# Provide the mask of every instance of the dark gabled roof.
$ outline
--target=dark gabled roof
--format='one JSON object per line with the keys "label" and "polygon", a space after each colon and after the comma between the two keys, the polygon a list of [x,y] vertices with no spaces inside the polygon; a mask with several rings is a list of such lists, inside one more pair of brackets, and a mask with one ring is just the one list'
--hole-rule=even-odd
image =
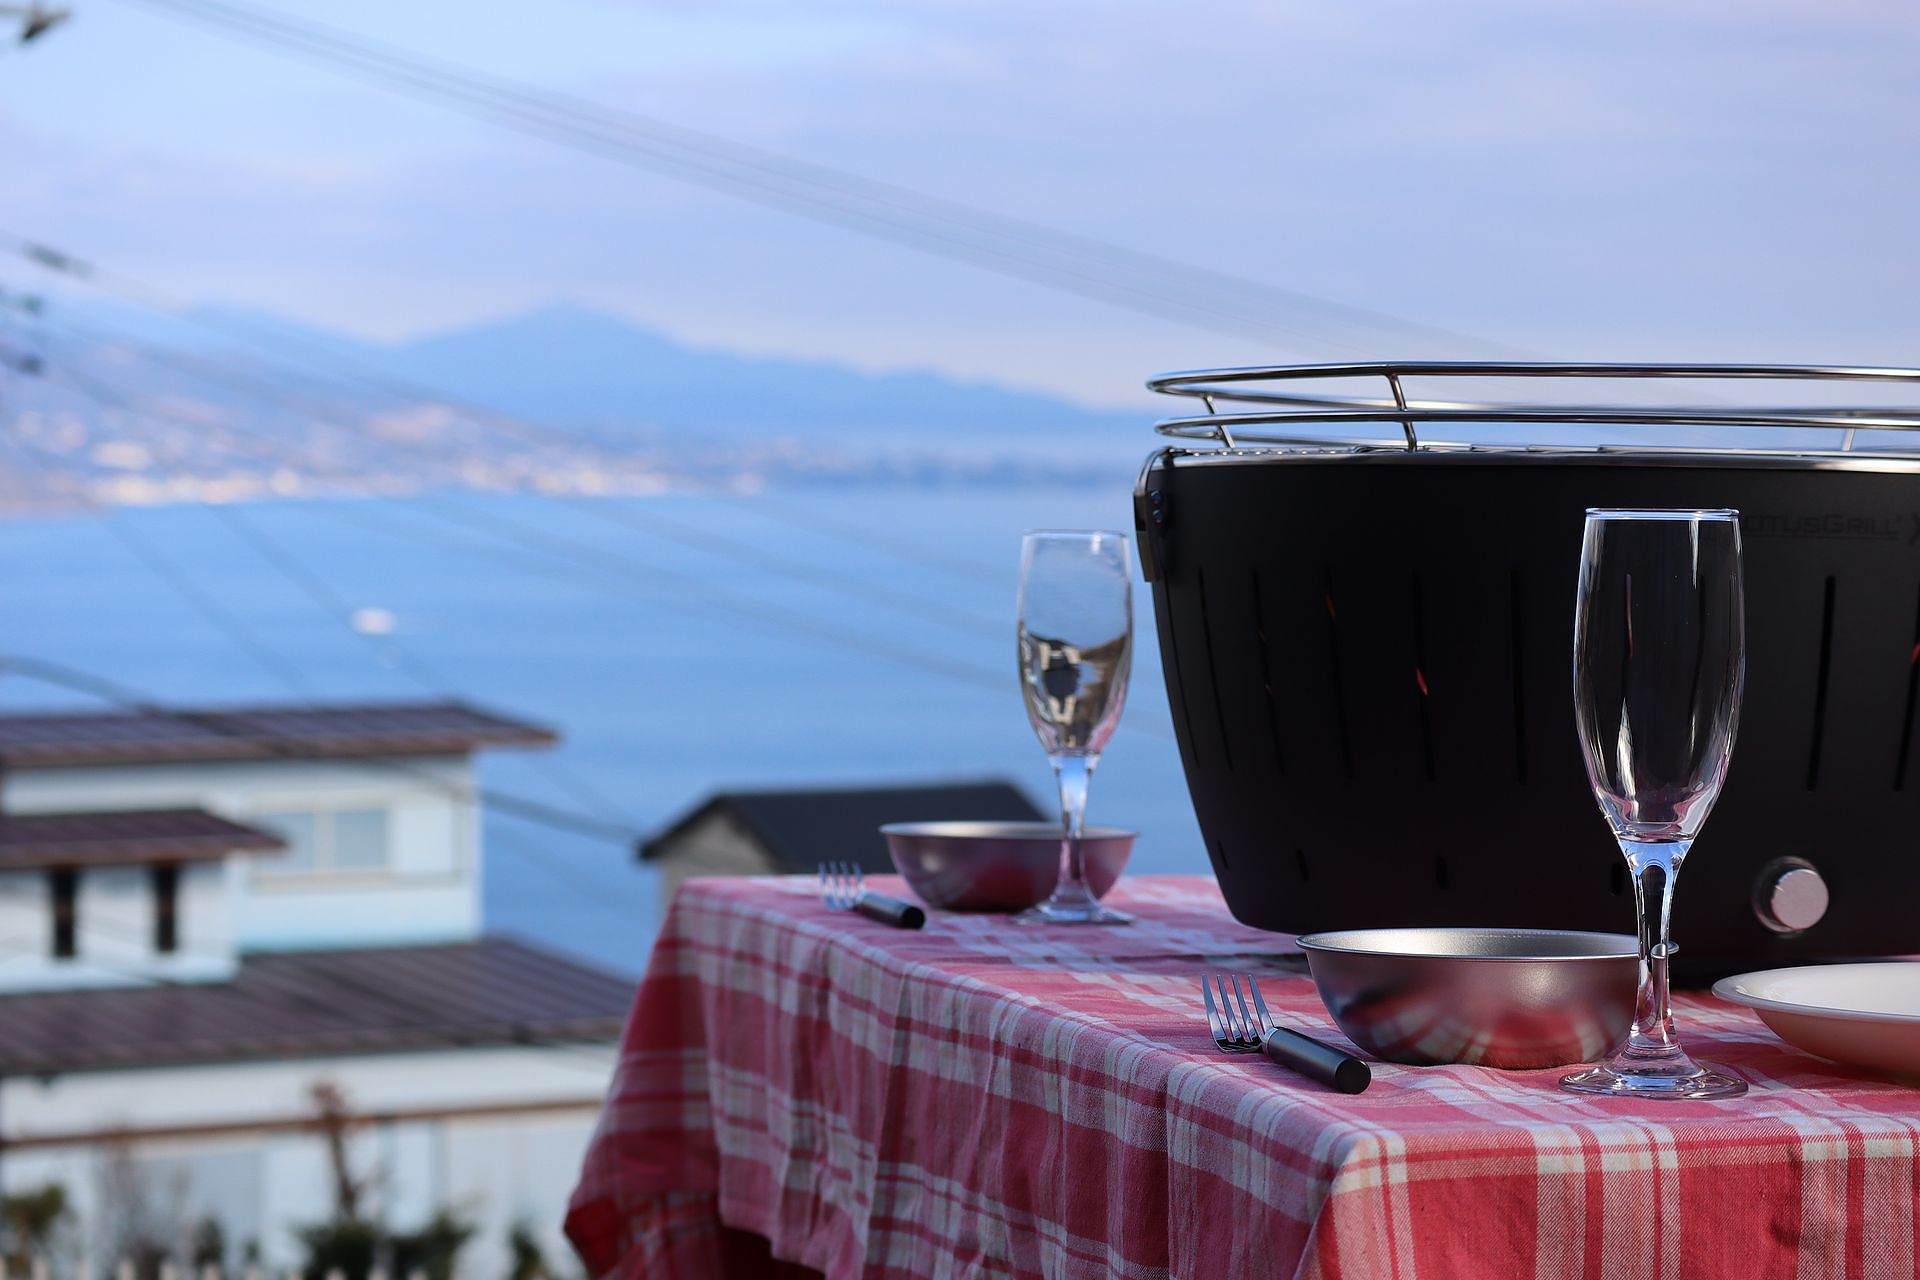
{"label": "dark gabled roof", "polygon": [[38,767],[268,759],[352,758],[463,753],[487,746],[547,746],[557,740],[550,729],[452,702],[222,708],[172,708],[135,711],[16,713],[0,714],[0,769],[26,769]]}
{"label": "dark gabled roof", "polygon": [[670,852],[681,836],[712,815],[723,812],[741,823],[770,854],[778,871],[812,874],[823,860],[854,860],[869,872],[893,869],[879,827],[884,823],[914,821],[1033,821],[1047,818],[1017,786],[1006,781],[990,780],[981,782],[869,788],[717,792],[640,848],[640,858],[650,861]]}
{"label": "dark gabled roof", "polygon": [[284,840],[272,833],[237,823],[200,810],[177,809],[43,814],[0,814],[0,870],[163,863],[218,859],[237,852],[263,852],[284,848]]}
{"label": "dark gabled roof", "polygon": [[0,1076],[244,1060],[559,1041],[615,1040],[636,990],[633,982],[506,938],[460,944],[254,955],[245,958],[236,978],[225,981],[115,989],[24,993],[0,996]]}

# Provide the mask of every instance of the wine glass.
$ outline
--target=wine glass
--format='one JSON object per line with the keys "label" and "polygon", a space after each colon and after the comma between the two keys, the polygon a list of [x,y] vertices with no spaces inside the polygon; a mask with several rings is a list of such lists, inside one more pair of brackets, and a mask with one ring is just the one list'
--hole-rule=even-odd
{"label": "wine glass", "polygon": [[1607,1061],[1563,1078],[1561,1086],[1576,1092],[1652,1098],[1722,1098],[1746,1093],[1745,1083],[1688,1056],[1673,1034],[1667,963],[1674,950],[1668,935],[1674,881],[1724,783],[1736,730],[1744,676],[1743,596],[1738,513],[1732,510],[1592,510],[1587,511],[1575,622],[1574,681],[1577,726],[1591,785],[1633,874],[1640,949],[1639,990],[1632,1030]]}
{"label": "wine glass", "polygon": [[1018,615],[1018,662],[1027,715],[1053,766],[1058,783],[1063,823],[1062,870],[1049,900],[1011,918],[1018,923],[1131,924],[1132,916],[1102,906],[1086,886],[1082,845],[1084,816],[1091,775],[1121,716],[1130,674],[1132,614],[1129,542],[1123,534],[1107,531],[1030,531],[1023,539]]}

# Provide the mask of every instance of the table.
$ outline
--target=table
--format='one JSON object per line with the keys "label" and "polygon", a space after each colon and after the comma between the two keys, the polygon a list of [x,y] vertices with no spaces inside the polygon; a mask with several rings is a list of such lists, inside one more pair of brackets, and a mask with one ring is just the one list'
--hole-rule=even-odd
{"label": "table", "polygon": [[594,1277],[771,1275],[775,1263],[740,1263],[741,1231],[763,1237],[773,1256],[838,1277],[1324,1277],[1905,1276],[1915,1274],[1920,1215],[1920,1091],[1819,1062],[1779,1043],[1749,1012],[1697,993],[1675,1000],[1688,1044],[1748,1079],[1744,1100],[1669,1104],[1575,1097],[1555,1088],[1559,1072],[1377,1066],[1370,1091],[1345,1097],[1254,1057],[1217,1054],[1202,1021],[1195,976],[1209,964],[1255,971],[1282,1022],[1339,1040],[1286,938],[1234,924],[1209,878],[1139,876],[1118,886],[1112,900],[1142,918],[1128,929],[1017,928],[998,918],[934,913],[924,933],[905,932],[820,907],[810,879],[690,880],[672,905],[626,1030],[618,1067],[569,1212],[567,1230]]}

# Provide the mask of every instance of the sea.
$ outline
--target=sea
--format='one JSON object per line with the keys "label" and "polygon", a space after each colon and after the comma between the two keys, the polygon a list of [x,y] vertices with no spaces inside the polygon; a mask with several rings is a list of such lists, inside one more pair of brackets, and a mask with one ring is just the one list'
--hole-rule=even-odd
{"label": "sea", "polygon": [[[661,916],[657,877],[634,847],[719,790],[1007,778],[1050,808],[1052,776],[1024,715],[1015,668],[1015,605],[1020,534],[1029,527],[1126,529],[1131,513],[1125,484],[954,486],[902,483],[757,492],[594,497],[459,493],[275,501],[219,507],[188,503],[0,520],[0,655],[35,659],[141,698],[174,703],[320,702],[452,696],[550,725],[562,735],[557,750],[484,752],[482,786],[510,798],[484,816],[486,924],[629,974],[642,970]],[[1124,719],[1095,775],[1088,820],[1140,831],[1130,872],[1200,872],[1208,867],[1180,773],[1147,591],[1136,581],[1133,680]],[[0,675],[0,704],[9,708],[102,705],[96,697],[14,669]]]}

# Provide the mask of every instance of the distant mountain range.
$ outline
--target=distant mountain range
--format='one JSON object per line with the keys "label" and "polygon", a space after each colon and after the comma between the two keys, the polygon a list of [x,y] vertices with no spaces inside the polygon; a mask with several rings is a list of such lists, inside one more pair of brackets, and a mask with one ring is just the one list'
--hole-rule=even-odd
{"label": "distant mountain range", "polygon": [[109,304],[50,306],[39,332],[18,324],[1,338],[12,349],[41,348],[48,372],[0,404],[14,420],[17,457],[0,463],[0,505],[22,505],[7,494],[41,491],[48,476],[74,480],[105,501],[150,501],[203,492],[216,479],[228,497],[360,488],[387,491],[443,485],[640,490],[675,484],[900,481],[923,483],[1109,482],[1129,474],[1154,443],[1147,404],[1139,414],[1090,408],[1043,394],[922,372],[869,373],[839,365],[694,348],[607,313],[562,304],[386,347],[257,313],[209,307],[190,324]]}
{"label": "distant mountain range", "polygon": [[797,436],[828,442],[970,452],[979,446],[1056,439],[1076,445],[1110,441],[1131,453],[1142,452],[1149,411],[1138,414],[1084,407],[1060,398],[927,372],[869,373],[833,363],[751,355],[692,347],[609,313],[570,304],[558,304],[390,346],[367,343],[253,312],[211,307],[197,314],[225,329],[272,335],[290,350],[329,351],[363,366],[515,415],[604,434],[634,429],[758,436]]}
{"label": "distant mountain range", "polygon": [[955,442],[1055,434],[1083,442],[1094,437],[1140,444],[1143,419],[1126,413],[1088,409],[1051,397],[927,373],[871,374],[832,364],[695,349],[605,313],[562,305],[415,341],[392,350],[385,358],[395,371],[508,410],[588,426],[643,422],[671,429],[850,434],[865,440],[896,435],[924,445],[930,432]]}

